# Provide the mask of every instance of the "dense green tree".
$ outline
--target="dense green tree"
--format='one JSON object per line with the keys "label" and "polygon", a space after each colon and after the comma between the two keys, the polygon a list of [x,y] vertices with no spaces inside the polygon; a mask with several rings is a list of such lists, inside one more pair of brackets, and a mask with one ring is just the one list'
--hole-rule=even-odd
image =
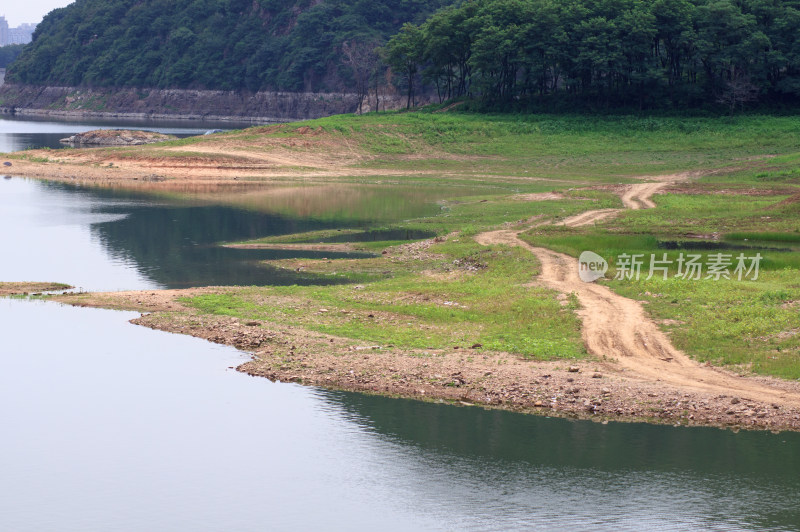
{"label": "dense green tree", "polygon": [[408,21],[421,22],[437,9],[450,2],[443,0],[125,0],[76,0],[73,4],[50,13],[38,27],[32,44],[27,47],[9,74],[9,81],[40,85],[48,85],[220,89],[225,90],[356,91],[358,73],[340,60],[343,42],[384,42]]}
{"label": "dense green tree", "polygon": [[8,45],[0,47],[0,68],[7,68],[11,63],[17,59],[21,53],[24,45]]}
{"label": "dense green tree", "polygon": [[670,105],[678,107],[725,104],[732,110],[750,101],[800,103],[800,0],[140,0],[80,0],[47,16],[8,73],[9,81],[42,85],[67,85],[198,88],[232,90],[351,91],[365,97],[367,89],[385,77],[372,52],[377,45],[411,106],[419,90],[436,91],[440,100],[469,96],[496,107],[539,105],[635,106],[641,108]]}
{"label": "dense green tree", "polygon": [[382,50],[383,59],[392,68],[404,76],[407,93],[407,108],[410,107],[415,97],[415,80],[425,52],[422,29],[411,24],[405,24],[400,31]]}
{"label": "dense green tree", "polygon": [[[733,108],[753,100],[791,102],[800,101],[800,11],[795,0],[467,0],[456,7],[444,8],[418,27],[424,50],[421,62],[415,48],[413,65],[447,97],[458,97],[467,91],[453,90],[455,77],[462,76],[459,87],[469,87],[472,94],[494,105],[518,105],[544,98],[601,106],[622,105],[643,107],[725,104]],[[414,31],[410,25],[386,46],[390,49]],[[403,57],[394,57],[394,64],[402,64]]]}

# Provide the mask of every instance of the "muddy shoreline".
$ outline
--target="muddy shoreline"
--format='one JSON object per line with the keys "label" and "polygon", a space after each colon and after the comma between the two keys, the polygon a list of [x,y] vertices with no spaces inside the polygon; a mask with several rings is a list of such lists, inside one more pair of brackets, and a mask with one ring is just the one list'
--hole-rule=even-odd
{"label": "muddy shoreline", "polygon": [[[530,414],[607,422],[611,421],[778,431],[800,431],[800,406],[757,401],[731,394],[709,393],[646,380],[630,374],[613,362],[596,360],[542,362],[529,360],[513,354],[489,351],[480,346],[453,346],[452,350],[403,350],[390,345],[371,344],[263,321],[246,321],[235,318],[201,314],[181,303],[180,299],[205,294],[236,292],[233,287],[215,287],[178,290],[138,291],[103,293],[67,293],[45,297],[45,292],[70,288],[58,283],[0,283],[0,296],[30,295],[73,306],[137,311],[143,314],[131,323],[166,332],[189,335],[215,343],[231,346],[251,354],[252,360],[235,368],[240,372],[278,382],[289,382],[340,390],[427,401],[442,401],[458,405],[500,409]],[[791,395],[800,391],[797,383],[767,377],[738,375],[726,370],[715,368],[720,374],[771,387]]]}

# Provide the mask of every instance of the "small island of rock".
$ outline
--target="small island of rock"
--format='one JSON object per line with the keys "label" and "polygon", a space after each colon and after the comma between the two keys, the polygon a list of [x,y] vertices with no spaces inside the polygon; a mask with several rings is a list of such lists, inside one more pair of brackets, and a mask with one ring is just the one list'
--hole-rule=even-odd
{"label": "small island of rock", "polygon": [[80,133],[64,139],[59,140],[62,143],[76,145],[128,146],[148,144],[172,140],[178,137],[157,132],[145,131],[119,130],[105,130],[101,129]]}

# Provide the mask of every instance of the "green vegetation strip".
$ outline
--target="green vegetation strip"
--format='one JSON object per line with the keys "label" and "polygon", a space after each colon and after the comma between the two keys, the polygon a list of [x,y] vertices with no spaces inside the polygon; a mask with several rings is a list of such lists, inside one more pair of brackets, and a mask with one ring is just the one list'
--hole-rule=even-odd
{"label": "green vegetation strip", "polygon": [[562,306],[552,291],[528,285],[538,269],[532,255],[519,249],[497,248],[488,249],[478,245],[471,238],[456,237],[449,241],[435,245],[428,250],[442,257],[421,257],[412,264],[386,262],[393,276],[363,286],[249,288],[234,294],[197,296],[187,302],[202,312],[294,325],[329,334],[410,349],[449,349],[481,344],[484,349],[517,353],[538,360],[585,357],[580,338],[580,324],[573,312],[574,304]]}

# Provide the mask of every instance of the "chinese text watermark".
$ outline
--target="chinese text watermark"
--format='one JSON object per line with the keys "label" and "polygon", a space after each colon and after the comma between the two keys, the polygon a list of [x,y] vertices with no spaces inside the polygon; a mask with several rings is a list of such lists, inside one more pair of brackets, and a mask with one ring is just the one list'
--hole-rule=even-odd
{"label": "chinese text watermark", "polygon": [[[715,253],[706,255],[681,253],[675,260],[664,253],[659,256],[655,254],[630,254],[624,253],[617,256],[615,261],[616,271],[614,280],[634,280],[659,278],[663,279],[674,278],[694,281],[705,280],[758,280],[762,257],[760,253],[750,256],[743,253],[737,254]],[[582,253],[579,259],[579,277],[585,282],[593,282],[603,277],[608,269],[608,263],[598,254],[587,251]]]}

